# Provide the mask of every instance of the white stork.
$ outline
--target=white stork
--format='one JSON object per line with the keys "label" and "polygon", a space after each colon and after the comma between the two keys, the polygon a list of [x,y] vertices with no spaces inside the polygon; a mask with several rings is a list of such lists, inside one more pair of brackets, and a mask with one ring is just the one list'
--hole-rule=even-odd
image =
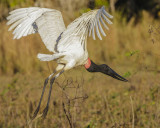
{"label": "white stork", "polygon": [[[73,68],[77,66],[84,65],[87,71],[92,72],[100,72],[122,81],[127,81],[126,79],[119,75],[108,66],[104,64],[100,65],[97,65],[92,61],[88,58],[87,45],[87,35],[92,36],[95,41],[95,32],[100,40],[102,40],[101,33],[103,36],[107,36],[103,30],[101,24],[107,29],[109,29],[104,21],[105,21],[109,24],[113,23],[107,18],[113,18],[113,16],[106,12],[104,5],[101,9],[93,10],[83,14],[83,15],[76,19],[71,23],[66,28],[60,11],[53,9],[35,7],[23,8],[18,9],[14,10],[9,13],[10,14],[7,18],[7,25],[11,25],[9,31],[13,29],[14,39],[20,39],[21,37],[36,33],[39,33],[47,49],[53,53],[52,55],[48,54],[38,54],[37,57],[42,61],[50,61],[55,60],[58,64],[58,65],[54,72],[50,76],[46,78],[40,100],[37,108],[32,118],[33,119],[36,117],[39,111],[44,92],[49,79],[50,79],[50,88],[49,92],[47,105],[43,111],[43,118],[47,115],[51,93],[53,83],[56,78],[65,71]],[[56,74],[53,78],[53,76],[56,72]]]}

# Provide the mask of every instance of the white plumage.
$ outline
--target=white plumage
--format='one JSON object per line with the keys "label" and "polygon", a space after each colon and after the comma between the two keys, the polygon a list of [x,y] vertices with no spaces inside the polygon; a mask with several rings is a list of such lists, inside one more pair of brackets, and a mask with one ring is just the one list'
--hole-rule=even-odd
{"label": "white plumage", "polygon": [[25,36],[38,32],[40,35],[45,45],[49,51],[55,52],[54,49],[54,45],[56,44],[56,40],[57,38],[60,34],[62,32],[65,30],[65,27],[61,13],[62,12],[56,11],[58,10],[43,8],[35,7],[32,7],[28,8],[22,8],[9,12],[10,16],[7,17],[7,20],[10,20],[7,22],[7,26],[8,25],[12,24],[10,28],[9,27],[9,31],[13,29],[14,29],[13,33],[14,35],[14,39],[19,39],[24,36]]}
{"label": "white plumage", "polygon": [[95,32],[100,40],[102,40],[101,34],[106,37],[105,31],[104,33],[102,26],[103,25],[107,30],[108,28],[104,21],[105,21],[110,24],[112,24],[112,22],[107,18],[113,18],[113,16],[112,16],[106,12],[104,6],[101,9],[93,10],[83,14],[83,15],[76,19],[70,24],[69,24],[66,29],[65,27],[62,16],[60,11],[53,9],[42,8],[36,7],[22,8],[14,10],[9,13],[10,14],[7,18],[8,22],[7,21],[7,25],[11,25],[9,29],[9,31],[13,29],[14,39],[19,39],[24,36],[25,36],[38,32],[40,35],[45,45],[49,51],[54,52],[54,54],[52,55],[40,54],[39,53],[37,57],[42,61],[49,61],[57,59],[57,63],[65,66],[60,66],[63,67],[65,71],[66,70],[72,68],[76,66],[85,64],[87,60],[88,56],[87,47],[87,35],[92,36],[95,41]]}

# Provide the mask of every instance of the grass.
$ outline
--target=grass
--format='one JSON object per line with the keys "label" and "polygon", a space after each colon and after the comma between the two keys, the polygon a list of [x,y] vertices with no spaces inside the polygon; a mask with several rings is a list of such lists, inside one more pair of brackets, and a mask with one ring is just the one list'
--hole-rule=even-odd
{"label": "grass", "polygon": [[[109,65],[120,74],[126,77],[130,81],[126,83],[118,81],[99,73],[89,73],[82,67],[78,67],[72,70],[66,72],[56,80],[53,89],[49,111],[46,120],[38,119],[33,122],[32,126],[41,128],[46,127],[60,128],[61,127],[70,127],[64,112],[63,103],[65,104],[65,109],[66,109],[73,126],[84,128],[121,128],[119,127],[128,128],[156,128],[160,127],[160,91],[160,73],[159,75],[160,67],[160,56],[159,52],[160,44],[157,28],[159,24],[147,14],[146,15],[145,11],[141,22],[136,25],[132,21],[128,24],[117,14],[114,15],[114,24],[110,27],[110,31],[106,33],[108,37],[104,37],[102,41],[97,40],[93,41],[90,37],[88,40],[88,49],[90,58],[96,63],[105,63]],[[13,35],[7,31],[8,27],[5,21],[0,23],[0,34],[1,38],[0,43],[0,113],[0,127],[5,128],[16,128],[27,127],[26,123],[30,118],[38,104],[44,80],[56,66],[56,62],[40,62],[36,57],[37,53],[48,53],[47,49],[44,46],[38,34],[29,36],[18,40],[12,40]],[[48,87],[41,108],[41,113],[46,104],[49,86]],[[65,86],[65,90],[61,89]]]}
{"label": "grass", "polygon": [[[39,127],[69,127],[67,120],[63,111],[62,104],[64,101],[66,108],[70,112],[72,116],[72,120],[77,127],[97,127],[95,128],[104,127],[126,127],[126,128],[135,126],[136,127],[159,127],[160,122],[159,121],[160,104],[159,99],[160,97],[159,92],[160,88],[158,79],[160,75],[156,75],[149,73],[144,72],[140,72],[132,77],[128,83],[124,83],[105,76],[101,74],[91,74],[87,73],[81,68],[74,71],[70,71],[61,76],[56,82],[57,83],[62,86],[65,86],[67,82],[65,79],[69,81],[73,80],[72,84],[66,88],[65,92],[68,96],[70,100],[70,105],[68,103],[61,88],[59,88],[58,84],[54,84],[51,100],[49,113],[47,117],[44,121],[40,119],[33,123]],[[0,79],[1,87],[0,95],[1,108],[0,115],[1,113],[0,123],[1,127],[25,127],[26,122],[30,117],[33,113],[37,106],[42,89],[42,84],[45,77],[41,74],[35,74],[31,76],[29,75],[22,76],[20,73],[12,77],[3,77]],[[47,99],[47,95],[48,91],[47,89],[41,108],[41,113],[45,106]],[[78,93],[76,94],[76,88],[70,88],[73,87],[78,86],[79,83]],[[83,75],[84,81],[84,85],[79,76]],[[76,100],[71,100],[75,98],[75,94],[77,97],[84,97]],[[71,75],[76,73],[75,77]],[[76,83],[77,76],[79,78]]]}

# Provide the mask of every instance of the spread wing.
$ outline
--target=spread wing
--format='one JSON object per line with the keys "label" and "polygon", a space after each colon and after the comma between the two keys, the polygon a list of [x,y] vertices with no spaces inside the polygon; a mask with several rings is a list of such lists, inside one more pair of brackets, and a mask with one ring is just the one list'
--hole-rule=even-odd
{"label": "spread wing", "polygon": [[[65,37],[69,39],[69,36],[77,36],[81,37],[79,39],[82,45],[84,44],[87,36],[89,33],[89,36],[93,35],[92,36],[94,40],[96,39],[95,34],[96,32],[96,34],[100,40],[102,40],[101,33],[103,36],[107,36],[106,35],[102,27],[102,25],[107,29],[109,29],[105,23],[106,21],[108,24],[112,24],[112,22],[107,18],[112,18],[114,17],[107,12],[106,11],[104,5],[103,7],[97,10],[93,10],[83,14],[83,15],[76,19],[70,24],[68,25],[66,30],[63,33],[62,37],[65,39]],[[64,44],[67,45],[67,43]]]}
{"label": "spread wing", "polygon": [[55,52],[54,48],[55,50],[56,41],[60,34],[66,29],[64,23],[62,16],[60,11],[52,9],[43,8],[35,7],[31,7],[27,8],[22,8],[14,10],[9,13],[10,14],[7,18],[7,20],[10,20],[7,23],[7,25],[11,25],[9,29],[9,31],[13,29],[14,39],[18,39],[24,36],[25,36],[38,32],[40,35],[45,45],[49,51]]}

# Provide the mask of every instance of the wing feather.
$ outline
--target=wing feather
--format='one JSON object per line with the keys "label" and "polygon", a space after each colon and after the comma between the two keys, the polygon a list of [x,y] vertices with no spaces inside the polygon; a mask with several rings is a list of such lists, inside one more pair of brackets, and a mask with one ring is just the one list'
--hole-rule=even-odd
{"label": "wing feather", "polygon": [[102,16],[105,21],[109,24],[113,24],[112,23],[102,12]]}
{"label": "wing feather", "polygon": [[99,37],[100,40],[102,40],[102,38],[99,31],[97,23],[99,21],[95,21],[96,32],[98,37]]}
{"label": "wing feather", "polygon": [[18,39],[24,36],[25,36],[38,32],[40,35],[44,43],[48,49],[49,50],[53,52],[55,52],[54,48],[56,43],[56,41],[60,34],[66,29],[65,27],[61,13],[57,10],[44,8],[34,7],[30,7],[28,8],[22,8],[14,10],[9,13],[10,14],[7,18],[7,21],[8,19],[7,25],[11,25],[9,29],[9,31],[13,30],[14,38],[14,39]]}
{"label": "wing feather", "polygon": [[[82,35],[88,34],[89,36],[93,35],[92,36],[95,41],[95,32],[97,36],[101,41],[102,39],[101,34],[100,34],[101,32],[103,36],[107,36],[106,35],[102,27],[103,25],[105,27],[103,28],[109,29],[107,25],[104,23],[107,22],[108,24],[112,24],[112,23],[109,19],[109,18],[113,18],[113,16],[109,14],[109,13],[105,11],[105,7],[103,6],[102,8],[95,10],[93,10],[83,14],[82,16],[76,19],[70,24],[68,25],[66,30],[64,31],[63,36],[64,41],[66,39],[64,38],[69,38],[69,36],[76,35],[80,35],[80,36],[85,38],[88,36],[84,36]],[[65,44],[70,43],[69,41],[67,42],[65,42]],[[102,26],[101,25],[102,23]],[[81,41],[81,38],[80,39]]]}
{"label": "wing feather", "polygon": [[98,26],[103,36],[107,36],[106,35],[100,23],[100,21],[98,21]]}
{"label": "wing feather", "polygon": [[108,26],[106,25],[101,16],[100,19],[100,20],[103,26],[108,30],[109,30]]}
{"label": "wing feather", "polygon": [[[95,36],[95,31],[94,27],[92,27],[92,36],[94,40],[96,39]],[[93,25],[92,26],[95,26],[95,20],[93,20]]]}
{"label": "wing feather", "polygon": [[106,11],[103,5],[102,10],[103,14],[105,14],[108,18],[112,18],[114,17],[107,12]]}

